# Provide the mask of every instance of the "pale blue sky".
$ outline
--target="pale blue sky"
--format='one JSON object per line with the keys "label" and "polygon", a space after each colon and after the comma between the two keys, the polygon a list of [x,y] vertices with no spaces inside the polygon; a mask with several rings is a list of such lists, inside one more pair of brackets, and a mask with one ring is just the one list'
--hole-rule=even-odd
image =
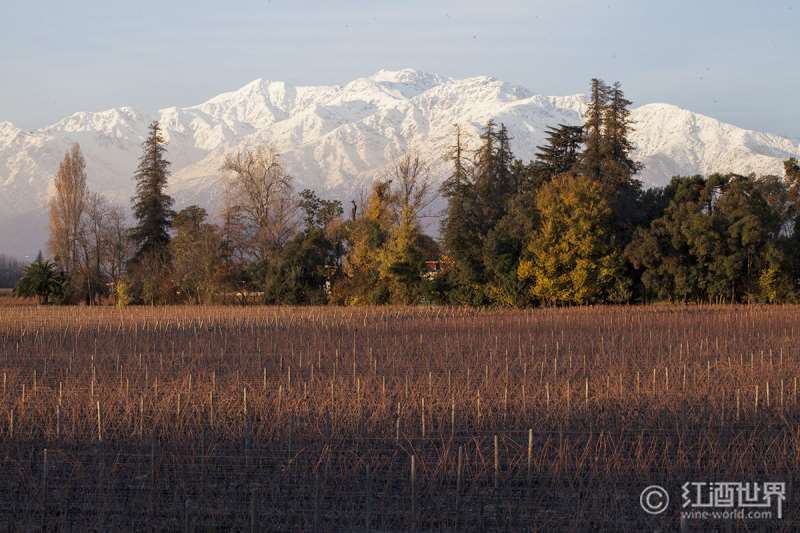
{"label": "pale blue sky", "polygon": [[800,138],[800,6],[791,1],[610,1],[332,0],[327,1],[253,0],[68,1],[0,0],[0,118],[26,128],[41,127],[71,112],[131,105],[146,111],[173,105],[190,105],[259,77],[301,84],[340,83],[385,68],[411,67],[457,77],[486,74],[547,94],[583,93],[591,76],[621,81],[635,103],[668,102],[747,127]]}

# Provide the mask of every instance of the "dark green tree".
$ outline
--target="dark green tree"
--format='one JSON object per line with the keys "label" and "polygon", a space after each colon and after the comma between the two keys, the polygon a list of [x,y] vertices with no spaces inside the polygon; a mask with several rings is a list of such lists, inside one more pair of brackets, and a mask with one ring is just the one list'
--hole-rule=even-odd
{"label": "dark green tree", "polygon": [[133,255],[128,264],[128,273],[131,280],[131,293],[133,300],[153,304],[170,300],[176,295],[171,276],[170,226],[174,215],[172,210],[173,200],[166,192],[169,164],[165,157],[165,142],[158,121],[153,121],[149,127],[149,134],[143,145],[143,151],[135,174],[136,186],[136,193],[133,199],[133,213],[137,224],[131,229],[130,236],[134,249]]}
{"label": "dark green tree", "polygon": [[787,232],[786,239],[786,253],[790,266],[792,282],[793,287],[796,292],[800,292],[800,166],[796,158],[790,158],[784,162],[785,175],[784,180],[787,190],[787,217],[789,221],[786,228]]}
{"label": "dark green tree", "polygon": [[511,200],[506,214],[489,232],[485,240],[483,258],[486,276],[485,289],[486,297],[494,304],[511,307],[525,307],[534,301],[529,290],[529,283],[518,276],[519,263],[525,252],[529,238],[536,229],[538,222],[536,208],[536,189],[530,188],[515,195]]}
{"label": "dark green tree", "polygon": [[317,227],[313,227],[289,240],[276,257],[271,260],[266,267],[265,273],[264,294],[265,302],[269,304],[286,304],[290,305],[313,304],[319,305],[327,302],[330,277],[329,271],[334,260],[335,253],[334,244],[325,235],[323,230]]}
{"label": "dark green tree", "polygon": [[633,103],[626,98],[619,82],[615,82],[608,90],[608,100],[603,112],[602,122],[603,126],[603,133],[601,141],[601,151],[602,155],[601,174],[608,187],[614,190],[631,186],[632,177],[641,170],[642,164],[631,159],[631,153],[634,148],[629,138],[632,122],[630,116],[630,107]]}
{"label": "dark green tree", "polygon": [[605,156],[605,148],[603,127],[609,95],[609,87],[601,80],[594,77],[591,81],[589,101],[585,115],[585,122],[583,126],[584,151],[580,156],[574,170],[578,173],[593,179],[600,180],[603,172],[603,160]]}
{"label": "dark green tree", "polygon": [[634,226],[645,223],[644,212],[640,205],[642,190],[641,182],[634,176],[643,168],[642,164],[633,160],[631,154],[634,148],[629,138],[632,127],[630,112],[631,101],[626,98],[619,82],[615,83],[607,89],[608,99],[603,115],[603,133],[601,143],[602,162],[601,167],[601,178],[608,196],[614,214],[615,234],[617,241],[624,245],[630,241]]}
{"label": "dark green tree", "polygon": [[778,179],[735,175],[715,175],[708,177],[674,178],[667,190],[670,201],[662,216],[654,220],[647,229],[638,228],[626,252],[626,256],[641,273],[642,282],[652,298],[682,301],[711,302],[774,301],[792,301],[794,295],[781,233],[786,224],[785,207],[786,190]]}
{"label": "dark green tree", "polygon": [[475,201],[481,239],[485,237],[491,229],[505,214],[508,202],[517,189],[511,169],[513,158],[510,148],[510,138],[506,127],[501,124],[499,130],[494,121],[490,119],[480,136],[481,144],[475,155],[475,160],[473,178]]}
{"label": "dark green tree", "polygon": [[306,189],[299,193],[296,203],[303,228],[296,232],[281,246],[275,248],[268,258],[255,261],[245,273],[246,284],[263,290],[265,303],[288,305],[323,304],[328,301],[332,284],[340,270],[346,232],[342,219],[343,209],[340,201],[322,199],[313,191]]}
{"label": "dark green tree", "polygon": [[579,126],[572,126],[561,124],[555,127],[549,127],[546,131],[546,144],[537,147],[533,169],[539,181],[546,181],[557,175],[568,171],[576,164],[580,155],[583,142],[583,128]]}
{"label": "dark green tree", "polygon": [[304,189],[299,195],[300,198],[298,204],[303,215],[303,219],[306,230],[314,228],[324,228],[333,221],[340,218],[343,214],[342,202],[338,200],[326,200],[321,198],[310,189]]}
{"label": "dark green tree", "polygon": [[22,275],[17,282],[14,292],[17,295],[23,297],[37,297],[40,304],[45,305],[59,300],[63,295],[65,280],[64,275],[58,271],[55,264],[42,258],[40,253],[35,261],[23,269]]}
{"label": "dark green tree", "polygon": [[149,134],[143,145],[143,151],[135,174],[136,186],[136,193],[133,199],[133,213],[137,223],[131,231],[131,238],[136,248],[133,260],[134,264],[141,261],[145,255],[155,256],[168,263],[169,257],[170,228],[173,215],[172,207],[173,201],[166,191],[170,163],[165,158],[166,151],[164,139],[158,121],[153,121],[149,127]]}
{"label": "dark green tree", "polygon": [[443,183],[441,189],[442,196],[447,200],[447,207],[441,225],[441,234],[445,255],[444,260],[446,266],[444,276],[448,287],[447,292],[452,302],[465,304],[474,303],[480,299],[476,294],[483,270],[479,228],[478,224],[479,220],[475,190],[472,179],[472,173],[464,144],[463,132],[460,127],[455,126],[455,143],[446,156],[452,166],[451,174]]}

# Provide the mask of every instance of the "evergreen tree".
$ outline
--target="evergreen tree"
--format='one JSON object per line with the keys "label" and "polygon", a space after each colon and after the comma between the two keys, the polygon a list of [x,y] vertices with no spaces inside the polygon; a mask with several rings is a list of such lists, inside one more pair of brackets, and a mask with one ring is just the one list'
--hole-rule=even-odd
{"label": "evergreen tree", "polygon": [[40,251],[35,261],[25,267],[15,287],[14,292],[17,296],[28,297],[37,297],[40,304],[44,305],[58,301],[63,297],[63,293],[65,282],[65,278],[63,273],[58,271],[56,264],[42,258]]}
{"label": "evergreen tree", "polygon": [[633,146],[629,138],[631,130],[630,107],[632,102],[625,97],[620,83],[616,82],[610,87],[601,80],[594,78],[591,83],[590,98],[583,127],[585,148],[574,168],[581,174],[600,181],[603,185],[605,193],[610,199],[616,216],[630,222],[641,187],[640,181],[634,179],[634,175],[641,170],[642,165],[631,158]]}
{"label": "evergreen tree", "polygon": [[510,142],[512,139],[505,124],[501,123],[496,135],[497,143],[497,149],[495,157],[496,172],[497,176],[495,189],[497,198],[504,207],[508,208],[508,202],[513,195],[518,192],[520,184],[513,170],[515,159],[510,147]]}
{"label": "evergreen tree", "polygon": [[644,211],[640,206],[641,182],[635,178],[635,174],[641,170],[642,165],[631,158],[633,147],[629,137],[631,131],[630,106],[632,102],[625,97],[619,82],[615,82],[608,90],[608,102],[603,114],[603,124],[601,178],[613,209],[616,239],[623,246],[630,240],[634,226],[645,222]]}
{"label": "evergreen tree", "polygon": [[267,302],[298,304],[320,304],[328,301],[331,285],[338,279],[344,248],[345,230],[342,218],[344,210],[340,201],[320,199],[314,192],[307,189],[300,193],[299,205],[304,218],[304,229],[285,245],[279,256],[270,266],[265,290]]}
{"label": "evergreen tree", "polygon": [[299,194],[300,198],[298,205],[303,214],[303,219],[305,226],[305,231],[307,232],[314,228],[323,229],[336,219],[341,217],[343,213],[343,209],[341,201],[337,200],[325,200],[316,195],[311,189],[305,189]]}
{"label": "evergreen tree", "polygon": [[608,99],[607,104],[603,111],[603,134],[601,142],[602,162],[601,173],[604,181],[611,190],[615,190],[626,187],[630,187],[632,178],[643,166],[639,163],[634,161],[630,156],[633,146],[628,137],[631,129],[630,108],[632,102],[626,98],[619,82],[615,82],[608,90]]}
{"label": "evergreen tree", "polygon": [[475,302],[475,287],[481,278],[482,272],[482,263],[475,190],[470,173],[461,127],[455,126],[455,143],[446,156],[452,164],[451,175],[442,183],[441,192],[448,202],[441,226],[442,241],[445,249],[446,277],[452,302],[465,304]]}
{"label": "evergreen tree", "polygon": [[131,238],[137,248],[133,260],[134,264],[140,262],[144,256],[149,255],[158,258],[166,263],[169,259],[170,226],[173,214],[172,210],[173,200],[165,191],[167,184],[169,163],[165,158],[165,142],[158,121],[153,121],[149,127],[149,134],[143,145],[143,152],[135,175],[136,183],[136,194],[133,200],[133,213],[137,223],[131,231]]}
{"label": "evergreen tree", "polygon": [[583,141],[583,128],[579,126],[572,126],[560,124],[556,127],[549,127],[546,131],[547,144],[537,147],[534,164],[534,171],[541,182],[569,170],[577,163]]}
{"label": "evergreen tree", "polygon": [[268,304],[297,305],[318,305],[328,303],[327,288],[331,258],[334,254],[333,244],[319,228],[313,228],[305,232],[299,233],[287,242],[266,267],[264,290],[264,301]]}
{"label": "evergreen tree", "polygon": [[800,292],[800,165],[795,157],[784,161],[784,168],[785,172],[784,183],[787,190],[787,233],[785,246],[790,268],[793,288],[796,292]]}
{"label": "evergreen tree", "polygon": [[494,121],[490,120],[480,135],[481,145],[475,154],[474,160],[473,177],[475,218],[479,225],[478,230],[480,237],[486,234],[500,216],[502,211],[495,200],[496,177],[496,125]]}
{"label": "evergreen tree", "polygon": [[789,231],[798,241],[798,247],[800,247],[800,166],[796,158],[790,158],[784,162],[784,166],[785,174],[783,182],[787,192],[787,216],[790,220],[789,224],[790,226]]}
{"label": "evergreen tree", "polygon": [[506,212],[507,204],[516,189],[510,166],[513,162],[513,155],[510,150],[510,138],[506,128],[502,123],[498,130],[495,121],[489,120],[480,137],[482,143],[475,155],[474,178],[475,197],[481,240]]}
{"label": "evergreen tree", "polygon": [[537,226],[537,214],[535,206],[536,189],[531,188],[522,191],[513,197],[509,204],[507,213],[490,231],[485,239],[483,260],[486,274],[485,289],[486,297],[493,303],[504,306],[522,307],[532,303],[533,299],[528,288],[528,282],[519,278],[518,273],[519,263],[525,252],[527,243]]}
{"label": "evergreen tree", "polygon": [[663,215],[653,221],[647,229],[638,228],[625,254],[636,269],[640,269],[642,282],[651,295],[660,299],[703,302],[786,301],[794,298],[789,263],[781,235],[787,221],[785,207],[786,190],[778,179],[734,175],[715,175],[708,177],[674,178],[667,189],[670,202]]}
{"label": "evergreen tree", "polygon": [[[703,228],[704,220],[698,217],[706,207],[704,197],[707,184],[703,176],[674,177],[665,191],[670,201],[662,216],[653,221],[648,229],[638,228],[631,243],[626,247],[626,256],[633,266],[641,271],[642,282],[650,298],[683,302],[704,300],[706,280],[703,259],[692,251],[692,241],[699,244],[703,235],[709,235],[707,229]],[[707,239],[700,249],[706,248],[717,239]]]}
{"label": "evergreen tree", "polygon": [[175,295],[170,273],[171,262],[170,241],[170,230],[173,213],[172,208],[173,200],[166,192],[169,163],[165,158],[165,143],[158,121],[153,121],[149,127],[149,134],[143,145],[143,150],[135,176],[136,182],[136,193],[133,199],[133,212],[136,222],[130,233],[130,237],[135,250],[133,256],[128,265],[128,270],[132,281],[131,292],[134,298],[149,304],[167,301]]}
{"label": "evergreen tree", "polygon": [[596,180],[600,180],[603,172],[603,160],[605,156],[605,148],[603,127],[609,95],[609,88],[602,80],[595,78],[591,80],[590,98],[585,116],[586,117],[583,129],[585,148],[578,160],[575,170],[580,174]]}

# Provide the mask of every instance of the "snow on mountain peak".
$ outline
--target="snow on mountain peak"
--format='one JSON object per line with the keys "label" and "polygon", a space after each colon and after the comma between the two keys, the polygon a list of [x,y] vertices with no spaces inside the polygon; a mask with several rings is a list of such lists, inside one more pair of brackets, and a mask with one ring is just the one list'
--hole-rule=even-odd
{"label": "snow on mountain peak", "polygon": [[745,129],[666,103],[645,104],[634,110],[632,116],[635,121],[633,139],[640,154],[658,154],[658,164],[648,171],[654,176],[667,171],[664,167],[673,169],[672,174],[712,173],[716,172],[725,173],[729,172],[783,175],[782,161],[800,153],[800,145],[795,141],[775,135]]}
{"label": "snow on mountain peak", "polygon": [[[453,124],[461,124],[469,146],[475,146],[481,128],[490,118],[507,125],[516,156],[529,160],[544,141],[547,127],[559,124],[581,124],[586,105],[585,96],[541,96],[523,87],[486,76],[455,79],[413,69],[383,70],[341,85],[296,86],[285,82],[259,79],[190,107],[170,107],[148,114],[124,107],[94,113],[78,112],[40,130],[24,133],[8,122],[0,122],[0,228],[0,252],[33,253],[44,242],[48,185],[70,143],[79,142],[86,157],[90,188],[124,204],[133,192],[132,176],[149,121],[159,119],[169,143],[168,158],[172,161],[170,187],[179,207],[192,201],[213,208],[220,189],[220,167],[224,153],[267,143],[279,150],[299,189],[308,187],[345,201],[385,172],[393,157],[413,145],[431,162],[433,176],[439,180],[449,172],[441,156],[452,142]],[[732,171],[781,174],[783,158],[800,155],[797,141],[744,129],[667,104],[648,104],[632,110],[634,155],[646,165],[640,177],[648,184],[665,184],[673,175]]]}
{"label": "snow on mountain peak", "polygon": [[0,121],[0,142],[7,142],[21,132],[20,130],[10,122],[6,121]]}
{"label": "snow on mountain peak", "polygon": [[114,138],[125,138],[138,128],[139,124],[145,119],[144,115],[130,107],[121,107],[97,112],[77,112],[64,118],[52,125],[42,129],[41,132],[52,135],[75,134],[94,134]]}
{"label": "snow on mountain peak", "polygon": [[448,79],[436,74],[417,70],[409,68],[398,70],[388,70],[382,69],[367,78],[376,82],[393,84],[407,86],[415,89],[420,92],[427,90],[448,80]]}

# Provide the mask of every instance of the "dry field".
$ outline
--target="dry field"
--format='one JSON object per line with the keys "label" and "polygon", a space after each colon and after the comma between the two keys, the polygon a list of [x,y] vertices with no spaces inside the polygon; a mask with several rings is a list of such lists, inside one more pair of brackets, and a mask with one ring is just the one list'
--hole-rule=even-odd
{"label": "dry field", "polygon": [[31,298],[21,298],[17,297],[13,294],[13,290],[8,288],[0,288],[0,313],[3,313],[1,308],[6,307],[13,305],[35,305],[36,303],[35,299]]}
{"label": "dry field", "polygon": [[[798,378],[800,374],[800,308],[787,306],[691,307],[662,306],[508,311],[438,308],[279,308],[261,307],[51,308],[13,306],[0,308],[0,460],[0,530],[72,530],[269,531],[446,530],[503,531],[776,529],[790,531],[800,528],[795,484],[800,458]],[[788,489],[782,521],[679,522],[680,485],[686,481],[785,481]],[[666,486],[674,499],[666,513],[650,517],[638,504],[641,490],[652,483]]]}

